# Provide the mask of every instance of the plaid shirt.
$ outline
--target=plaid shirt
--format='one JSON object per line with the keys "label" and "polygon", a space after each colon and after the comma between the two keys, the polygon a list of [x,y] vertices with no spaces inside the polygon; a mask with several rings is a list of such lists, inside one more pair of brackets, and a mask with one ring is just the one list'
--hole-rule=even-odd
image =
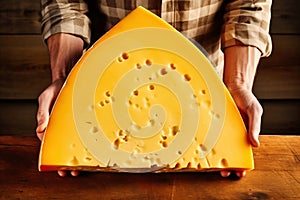
{"label": "plaid shirt", "polygon": [[[138,6],[142,6],[156,14],[169,23],[179,31],[188,37],[195,40],[204,47],[216,67],[216,71],[221,75],[224,63],[222,50],[228,47],[236,45],[248,45],[256,47],[260,50],[263,56],[269,56],[272,47],[269,32],[271,0],[160,0],[98,0],[99,8],[101,12],[106,16],[106,31],[123,18],[131,11]],[[42,33],[45,41],[52,34],[63,32],[73,34],[79,36],[84,40],[86,44],[90,44],[90,20],[87,15],[88,11],[88,6],[84,0],[41,0],[42,12]]]}

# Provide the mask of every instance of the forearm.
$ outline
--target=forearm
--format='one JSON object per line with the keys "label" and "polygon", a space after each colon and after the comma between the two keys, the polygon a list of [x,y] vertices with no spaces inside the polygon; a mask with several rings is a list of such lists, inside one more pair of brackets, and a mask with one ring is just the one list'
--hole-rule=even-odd
{"label": "forearm", "polygon": [[49,37],[47,41],[50,59],[52,82],[54,82],[59,79],[65,79],[72,68],[81,56],[83,51],[84,42],[81,38],[70,34],[59,33],[53,35]]}
{"label": "forearm", "polygon": [[66,33],[74,35],[79,36],[85,41],[86,48],[90,42],[90,20],[87,15],[88,11],[88,6],[84,0],[74,0],[70,1],[62,0],[58,0],[54,1],[50,0],[41,0],[41,24],[42,36],[45,43],[52,35],[60,33]]}
{"label": "forearm", "polygon": [[249,46],[233,46],[225,49],[224,54],[225,61],[224,66],[224,74],[223,79],[225,84],[229,90],[229,91],[234,90],[241,88],[249,90],[252,90],[254,79],[256,72],[257,66],[259,62],[261,56],[261,52],[255,47]]}

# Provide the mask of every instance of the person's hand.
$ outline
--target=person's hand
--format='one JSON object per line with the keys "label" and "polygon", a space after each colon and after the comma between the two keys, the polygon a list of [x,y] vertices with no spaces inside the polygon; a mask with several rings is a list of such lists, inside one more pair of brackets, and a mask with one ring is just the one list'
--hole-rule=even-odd
{"label": "person's hand", "polygon": [[[44,90],[39,97],[38,100],[39,105],[37,113],[37,126],[36,131],[37,137],[41,140],[43,139],[45,131],[49,121],[49,116],[53,105],[64,83],[64,79],[59,79],[55,81],[52,84]],[[69,172],[60,170],[58,172],[59,176],[66,176]],[[78,176],[80,172],[76,171],[70,171],[71,176]]]}
{"label": "person's hand", "polygon": [[[47,42],[50,60],[51,74],[52,80],[52,84],[43,91],[39,97],[38,100],[39,105],[37,113],[37,124],[36,133],[39,139],[42,140],[47,126],[49,121],[49,115],[51,111],[53,105],[64,83],[67,76],[72,68],[81,56],[83,51],[84,42],[80,37],[70,34],[58,33],[51,36],[47,39]],[[58,171],[58,173],[61,177],[67,175],[67,171]],[[78,175],[78,171],[71,171],[71,175],[76,176]]]}
{"label": "person's hand", "polygon": [[[232,88],[229,90],[240,112],[246,126],[249,140],[252,146],[255,147],[260,147],[259,136],[261,123],[261,119],[263,111],[262,107],[255,96],[254,95],[251,90],[248,90],[244,88]],[[246,171],[235,171],[235,175],[239,178],[241,178],[245,176],[246,175]],[[232,172],[224,170],[226,171],[221,171],[221,176],[224,177],[228,177],[232,174],[230,173]]]}
{"label": "person's hand", "polygon": [[[252,91],[256,70],[261,56],[261,52],[255,47],[251,46],[232,46],[224,49],[224,71],[223,78],[224,82],[235,102],[241,114],[247,129],[248,137],[250,142],[253,147],[259,147],[260,144],[258,139],[260,131],[262,113],[263,111],[262,107],[254,95]],[[236,176],[240,178],[246,175],[246,171],[235,171]],[[227,177],[232,173],[229,171],[222,171],[221,174],[223,177]]]}
{"label": "person's hand", "polygon": [[42,140],[47,126],[49,121],[49,116],[53,105],[64,83],[64,80],[60,79],[59,79],[55,81],[43,91],[40,95],[38,99],[38,105],[39,103],[37,114],[37,126],[36,131],[37,137],[41,140]]}
{"label": "person's hand", "polygon": [[251,90],[248,90],[244,88],[232,88],[229,90],[238,108],[246,126],[248,134],[248,137],[250,142],[253,147],[260,147],[259,136],[261,124],[261,118],[263,113],[263,109],[259,102],[252,92]]}

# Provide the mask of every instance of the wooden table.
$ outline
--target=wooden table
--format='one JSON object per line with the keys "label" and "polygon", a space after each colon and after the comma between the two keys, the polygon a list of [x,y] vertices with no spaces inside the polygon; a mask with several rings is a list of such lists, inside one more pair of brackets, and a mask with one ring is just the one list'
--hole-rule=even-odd
{"label": "wooden table", "polygon": [[81,200],[88,199],[109,199],[152,200],[161,199],[165,200],[206,199],[275,199],[283,200],[290,199],[300,199],[300,136],[261,136],[261,147],[258,149],[254,149],[254,156],[256,165],[256,169],[248,173],[247,176],[239,180],[229,179],[220,177],[219,173],[214,172],[206,173],[178,173],[144,174],[108,173],[86,173],[82,174],[78,177],[67,177],[61,178],[54,172],[39,173],[37,169],[37,160],[40,143],[36,137],[6,136],[0,136],[0,199],[77,199]]}

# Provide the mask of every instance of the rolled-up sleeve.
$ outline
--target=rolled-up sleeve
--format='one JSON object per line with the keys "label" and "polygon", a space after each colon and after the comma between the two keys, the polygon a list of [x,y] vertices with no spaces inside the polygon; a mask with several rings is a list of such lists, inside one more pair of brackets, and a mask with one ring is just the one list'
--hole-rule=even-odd
{"label": "rolled-up sleeve", "polygon": [[41,0],[41,13],[42,21],[41,23],[42,35],[45,42],[52,35],[58,33],[66,33],[75,35],[82,38],[87,46],[90,42],[90,21],[86,14],[87,14],[88,10],[88,6],[84,1],[80,0]]}
{"label": "rolled-up sleeve", "polygon": [[272,0],[232,0],[227,5],[225,10],[224,21],[224,25],[222,35],[222,49],[232,46],[237,45],[245,45],[254,46],[258,48],[261,52],[263,57],[270,55],[272,49],[272,45],[271,38],[269,33],[269,29],[271,16],[271,8]]}

